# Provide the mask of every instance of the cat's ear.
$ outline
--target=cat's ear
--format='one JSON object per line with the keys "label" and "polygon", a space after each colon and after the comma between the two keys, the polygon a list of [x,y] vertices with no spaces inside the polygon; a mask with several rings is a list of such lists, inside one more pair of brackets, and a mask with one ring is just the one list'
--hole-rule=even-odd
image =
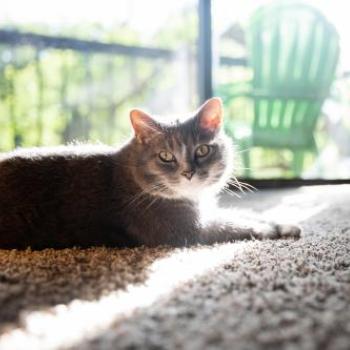
{"label": "cat's ear", "polygon": [[201,130],[207,133],[217,133],[220,129],[223,123],[223,110],[222,101],[219,97],[215,97],[206,101],[198,110],[196,114],[196,118],[198,119],[198,125]]}
{"label": "cat's ear", "polygon": [[136,139],[141,143],[147,143],[151,138],[155,136],[155,134],[160,132],[160,128],[158,123],[148,114],[138,109],[133,109],[130,113],[130,118],[132,126],[134,130]]}

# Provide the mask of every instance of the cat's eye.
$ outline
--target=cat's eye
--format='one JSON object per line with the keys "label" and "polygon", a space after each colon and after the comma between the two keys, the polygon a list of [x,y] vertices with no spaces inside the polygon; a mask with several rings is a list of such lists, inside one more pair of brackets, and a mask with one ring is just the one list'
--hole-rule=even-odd
{"label": "cat's eye", "polygon": [[171,162],[175,161],[175,157],[174,156],[171,152],[165,151],[161,151],[159,154],[159,158],[164,162]]}
{"label": "cat's eye", "polygon": [[196,157],[204,157],[208,155],[210,151],[210,146],[205,144],[203,144],[196,148],[195,153]]}

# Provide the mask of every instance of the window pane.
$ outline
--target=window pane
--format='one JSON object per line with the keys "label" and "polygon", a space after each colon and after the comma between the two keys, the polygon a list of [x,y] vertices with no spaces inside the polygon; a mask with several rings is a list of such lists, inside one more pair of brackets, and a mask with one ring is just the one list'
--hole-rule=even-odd
{"label": "window pane", "polygon": [[194,108],[198,101],[196,73],[197,1],[166,2],[159,0],[122,0],[76,1],[64,0],[53,2],[42,0],[33,0],[26,2],[19,0],[4,0],[0,14],[0,113],[0,151],[5,151],[17,146],[51,145],[78,140],[88,140],[112,143],[119,142],[130,134],[128,111],[133,107],[143,107],[156,114],[184,112]]}

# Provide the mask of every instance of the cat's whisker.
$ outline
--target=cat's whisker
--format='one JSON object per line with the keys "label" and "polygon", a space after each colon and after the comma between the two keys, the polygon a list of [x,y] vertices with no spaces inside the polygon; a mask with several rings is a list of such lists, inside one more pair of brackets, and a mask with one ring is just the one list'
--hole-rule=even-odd
{"label": "cat's whisker", "polygon": [[242,194],[246,194],[245,190],[246,191],[251,192],[252,190],[246,188],[240,184],[239,184],[235,182],[231,182],[230,181],[229,186],[231,186],[235,188],[241,192]]}
{"label": "cat's whisker", "polygon": [[238,154],[244,153],[252,150],[250,149],[252,148],[244,148],[246,149],[242,149],[236,150],[237,155]]}
{"label": "cat's whisker", "polygon": [[[227,185],[227,186],[231,186],[235,188],[241,192],[243,194],[247,193],[244,191],[253,192],[253,190],[247,186],[248,184],[243,183],[239,181],[238,180],[238,179],[234,177],[233,181],[228,182]],[[237,192],[233,191],[230,189],[233,193],[235,193]]]}
{"label": "cat's whisker", "polygon": [[237,165],[239,166],[235,165],[234,168],[236,171],[241,170],[253,170],[253,168],[249,167],[244,167]]}
{"label": "cat's whisker", "polygon": [[233,176],[233,180],[234,178],[235,182],[230,184],[233,185],[237,188],[243,193],[244,193],[243,187],[242,187],[240,183],[237,179],[237,178]]}
{"label": "cat's whisker", "polygon": [[138,205],[143,202],[141,201],[142,197],[148,194],[149,190],[150,190],[156,185],[152,185],[144,189],[140,192],[133,196],[130,201],[126,204],[125,209],[129,208],[132,205],[138,206]]}
{"label": "cat's whisker", "polygon": [[149,205],[148,204],[144,210],[146,211],[152,207],[154,203],[155,204],[160,198],[160,197],[155,196],[153,200],[151,201]]}
{"label": "cat's whisker", "polygon": [[161,199],[161,197],[154,194],[156,193],[153,192],[165,190],[168,188],[164,185],[165,184],[159,183],[153,186],[149,193],[154,196],[154,197],[149,204],[145,207],[144,211],[146,211],[149,209],[157,202]]}
{"label": "cat's whisker", "polygon": [[133,208],[135,209],[140,207],[149,197],[147,193],[143,193],[143,195],[138,198],[133,204]]}
{"label": "cat's whisker", "polygon": [[[232,188],[226,188],[227,192],[231,192],[230,193],[235,195],[240,198],[242,197],[236,192],[237,191],[230,189]],[[235,187],[238,189],[240,188]]]}
{"label": "cat's whisker", "polygon": [[236,197],[240,199],[241,197],[239,194],[234,191],[233,191],[228,188],[224,187],[223,190],[224,192],[230,195],[234,195]]}
{"label": "cat's whisker", "polygon": [[227,185],[229,185],[233,186],[238,189],[242,189],[241,188],[237,182],[238,181],[235,181],[232,177],[227,183]]}
{"label": "cat's whisker", "polygon": [[[143,190],[133,203],[130,203],[133,204],[134,204],[134,208],[136,208],[140,206],[142,204],[148,199],[150,198],[150,195],[154,196],[157,201],[158,198],[159,200],[159,197],[154,195],[156,191],[163,190],[167,189],[166,188],[163,184],[159,183],[157,183],[150,186]],[[155,202],[154,199],[152,199],[150,204],[146,207],[147,209]],[[130,204],[129,205],[128,207],[130,207]]]}
{"label": "cat's whisker", "polygon": [[236,196],[237,198],[241,198],[241,196],[239,194],[228,187],[229,185],[228,183],[225,187],[224,185],[223,191],[224,189],[224,192],[228,193],[228,194]]}
{"label": "cat's whisker", "polygon": [[239,181],[239,184],[244,188],[252,192],[258,191],[257,190],[257,188],[252,185],[249,184],[241,181]]}
{"label": "cat's whisker", "polygon": [[252,193],[258,190],[253,186],[247,183],[240,181],[234,176],[233,176],[232,180],[235,182],[230,182],[230,185],[237,187],[243,192],[243,189],[248,191]]}
{"label": "cat's whisker", "polygon": [[128,209],[134,204],[138,202],[138,200],[145,194],[142,192],[140,193],[139,193],[132,197],[132,198],[123,208],[124,210]]}

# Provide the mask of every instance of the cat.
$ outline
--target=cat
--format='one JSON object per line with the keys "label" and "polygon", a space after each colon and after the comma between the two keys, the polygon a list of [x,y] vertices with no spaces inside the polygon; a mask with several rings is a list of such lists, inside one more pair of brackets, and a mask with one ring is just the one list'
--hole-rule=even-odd
{"label": "cat", "polygon": [[98,246],[133,247],[142,245],[152,247],[159,245],[184,246],[256,238],[300,237],[300,228],[292,225],[279,225],[251,218],[245,218],[233,212],[217,208],[215,198],[231,178],[233,169],[234,150],[231,139],[226,136],[223,127],[223,108],[220,98],[212,98],[203,104],[192,116],[182,121],[167,122],[159,120],[136,108],[129,113],[134,133],[130,140],[119,148],[100,145],[72,145],[47,148],[17,149],[0,158],[0,248],[36,249]]}

